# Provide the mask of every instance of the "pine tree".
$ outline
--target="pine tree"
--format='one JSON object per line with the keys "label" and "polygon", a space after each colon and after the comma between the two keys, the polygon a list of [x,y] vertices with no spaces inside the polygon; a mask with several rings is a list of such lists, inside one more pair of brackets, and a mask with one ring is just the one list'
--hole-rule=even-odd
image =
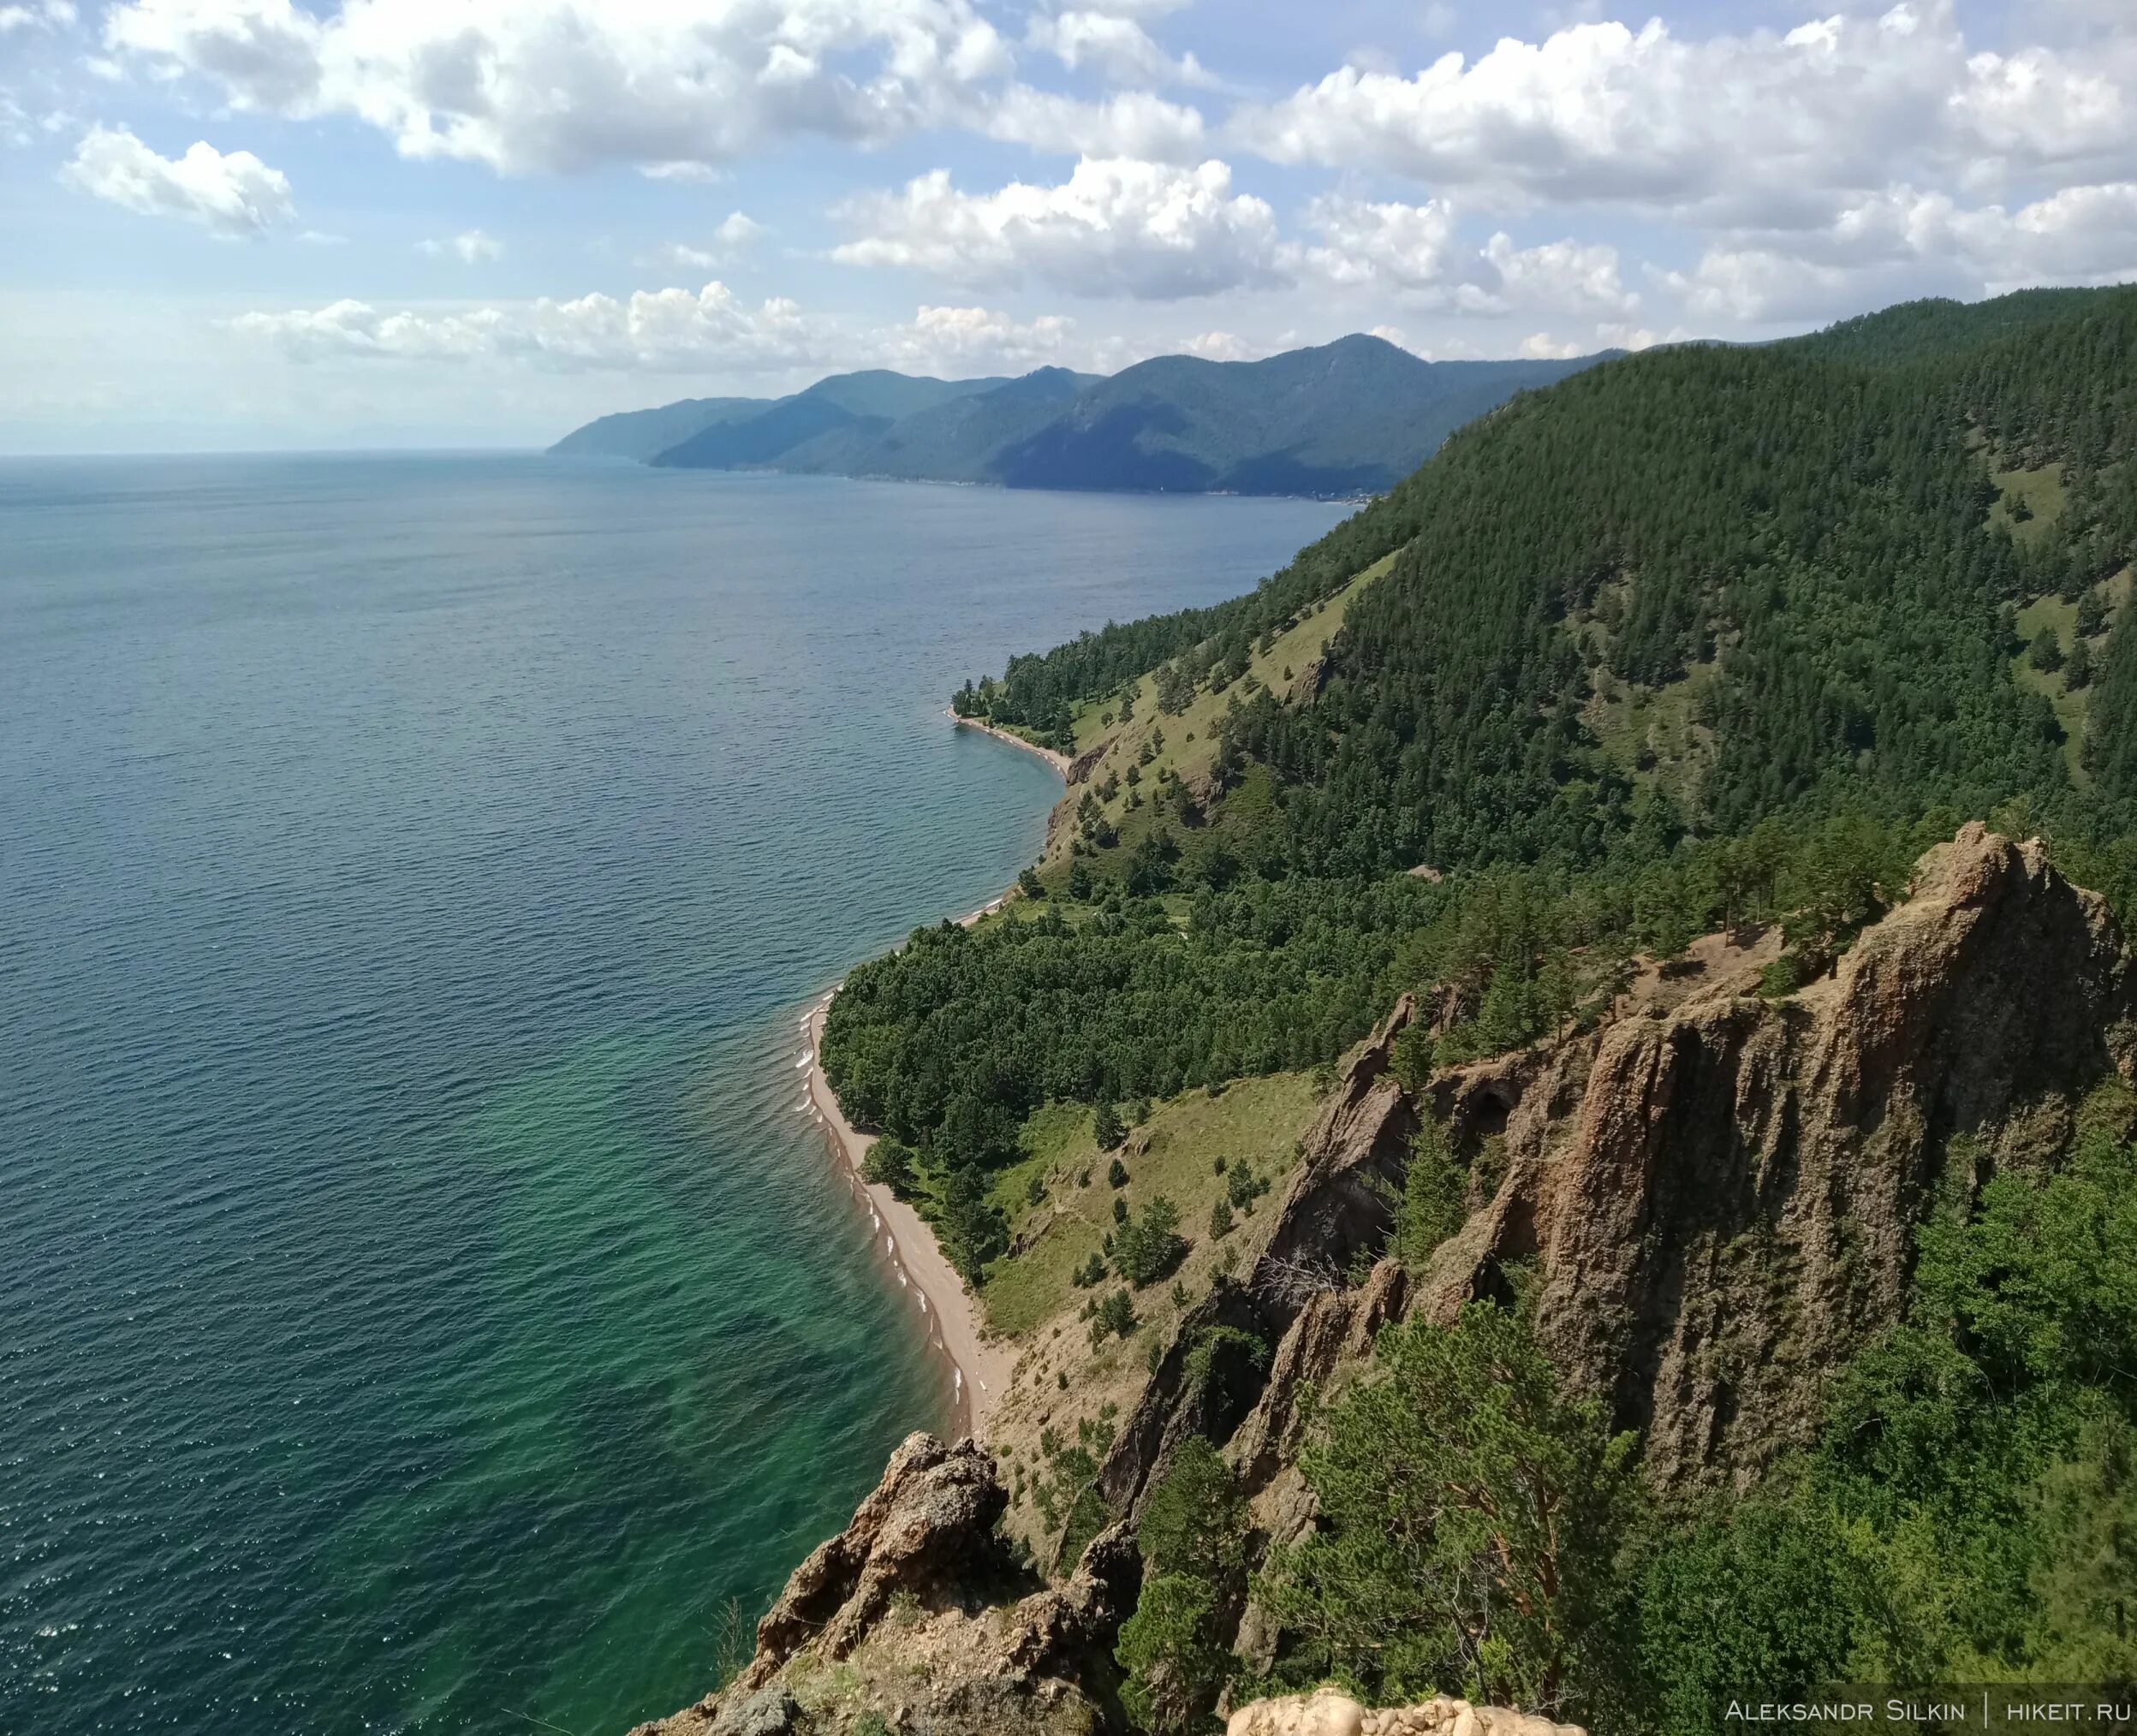
{"label": "pine tree", "polygon": [[1126,1136],[1126,1129],[1115,1105],[1109,1098],[1099,1102],[1094,1113],[1092,1131],[1095,1143],[1101,1150],[1111,1150],[1119,1147]]}

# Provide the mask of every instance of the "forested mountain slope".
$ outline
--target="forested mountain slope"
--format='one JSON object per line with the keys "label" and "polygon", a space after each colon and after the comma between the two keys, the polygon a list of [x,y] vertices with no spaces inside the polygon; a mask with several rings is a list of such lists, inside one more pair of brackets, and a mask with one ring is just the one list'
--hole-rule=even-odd
{"label": "forested mountain slope", "polygon": [[[1238,603],[1113,628],[1011,665],[1004,680],[967,702],[998,721],[1063,737],[1083,708],[1159,663],[1175,700],[1241,678],[1254,642],[1396,548],[1394,569],[1348,612],[1308,705],[1247,693],[1223,733],[1242,761],[1266,765],[1286,788],[1287,850],[1295,866],[1357,872],[1497,861],[1597,862],[1640,825],[1655,837],[1738,830],[1769,813],[1853,799],[1893,811],[1944,801],[1971,809],[2022,794],[2073,815],[2135,794],[2122,768],[2129,695],[2104,633],[2126,595],[2137,490],[2127,459],[2137,427],[2129,361],[2137,293],[2114,290],[1906,307],[1805,340],[1760,348],[1688,347],[1604,364],[1467,427],[1415,475]],[[2016,620],[2033,625],[2060,604],[2057,645],[2017,663]]]}
{"label": "forested mountain slope", "polygon": [[[1106,627],[964,689],[956,705],[1076,756],[1045,853],[997,918],[929,930],[852,975],[829,1012],[824,1067],[981,1296],[1030,1346],[1001,1429],[1009,1524],[1057,1572],[1118,1520],[1144,1550],[1142,1591],[1110,1656],[1134,1727],[1198,1730],[1217,1697],[1338,1677],[1377,1701],[1445,1689],[1568,1712],[1608,1730],[1701,1733],[1730,1685],[1775,1696],[1823,1681],[2131,1680],[2137,1526],[2137,1022],[2122,919],[2137,907],[2137,634],[2128,627],[2137,536],[2137,289],[1910,305],[1786,344],[1684,348],[1612,360],[1497,407],[1251,594],[1217,608]],[[1322,1102],[1313,1126],[1213,1120],[1198,1104],[1283,1103],[1309,1079]],[[1551,1468],[1522,1487],[1492,1483],[1510,1461]]]}
{"label": "forested mountain slope", "polygon": [[992,458],[990,476],[1009,485],[1338,495],[1381,492],[1424,461],[1453,430],[1521,389],[1545,385],[1592,362],[1426,362],[1377,337],[1355,335],[1330,344],[1250,362],[1219,363],[1187,356],[1160,357],[1130,368],[1084,391],[1060,418]]}
{"label": "forested mountain slope", "polygon": [[762,399],[729,397],[687,400],[646,410],[619,413],[598,419],[571,432],[549,449],[550,455],[563,457],[605,457],[645,461],[717,423],[758,414],[768,406]]}
{"label": "forested mountain slope", "polygon": [[558,454],[630,455],[667,467],[736,468],[985,483],[1024,487],[1348,496],[1386,490],[1432,452],[1458,425],[1523,389],[1548,384],[1596,360],[1426,362],[1375,336],[1357,336],[1253,362],[1217,362],[1190,356],[1158,357],[1107,378],[1046,367],[1014,380],[932,381],[878,372],[836,377],[776,401],[698,400],[588,425],[551,449]]}

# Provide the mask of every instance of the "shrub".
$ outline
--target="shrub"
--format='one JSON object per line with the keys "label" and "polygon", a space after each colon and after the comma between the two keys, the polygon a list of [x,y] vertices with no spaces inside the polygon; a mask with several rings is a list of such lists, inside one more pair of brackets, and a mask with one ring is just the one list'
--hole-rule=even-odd
{"label": "shrub", "polygon": [[1187,1242],[1177,1234],[1181,1216],[1176,1205],[1161,1195],[1151,1202],[1140,1220],[1127,1219],[1116,1234],[1112,1257],[1114,1267],[1123,1278],[1140,1288],[1166,1276],[1176,1269],[1187,1252]]}
{"label": "shrub", "polygon": [[1109,1336],[1116,1335],[1124,1339],[1132,1335],[1139,1323],[1129,1293],[1125,1288],[1111,1292],[1098,1303],[1092,1315],[1090,1340],[1095,1348]]}
{"label": "shrub", "polygon": [[864,1179],[872,1184],[888,1187],[895,1197],[902,1200],[912,1198],[914,1184],[915,1152],[908,1146],[888,1134],[878,1137],[870,1146],[861,1165]]}

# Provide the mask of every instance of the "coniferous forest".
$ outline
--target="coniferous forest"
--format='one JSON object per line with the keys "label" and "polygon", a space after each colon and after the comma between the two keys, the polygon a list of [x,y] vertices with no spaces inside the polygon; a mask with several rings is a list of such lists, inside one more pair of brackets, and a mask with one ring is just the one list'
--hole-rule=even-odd
{"label": "coniferous forest", "polygon": [[[1421,468],[1235,602],[1096,631],[963,689],[957,709],[1068,747],[1142,701],[1170,716],[1215,693],[1220,721],[1195,771],[1100,795],[999,920],[930,930],[855,973],[830,1014],[824,1062],[844,1103],[937,1178],[982,1174],[1014,1159],[1023,1120],[1048,1100],[1111,1104],[1335,1061],[1407,990],[1434,991],[1455,1014],[1397,1056],[1402,1075],[1534,1042],[1614,995],[1639,957],[1667,958],[1709,930],[1778,924],[1787,942],[1775,989],[1816,977],[1905,889],[1908,864],[1968,817],[2046,840],[2058,867],[2137,917],[2137,633],[2127,625],[2137,542],[2137,288],[1913,304],[1765,347],[1684,345],[1610,361],[1513,401],[1459,431]],[[1513,1315],[1390,1335],[1380,1356],[1401,1376],[1336,1405],[1307,1465],[1325,1522],[1267,1591],[1308,1642],[1286,1668],[1391,1697],[1461,1676],[1461,1636],[1383,1554],[1402,1499],[1385,1466],[1469,1450],[1480,1465],[1525,1453],[1578,1483],[1584,1555],[1551,1564],[1557,1605],[1497,1627],[1501,1682],[1554,1697],[1612,1730],[1703,1731],[1719,1687],[1845,1680],[2118,1680],[2137,1674],[2137,1241],[2126,1121],[2102,1113],[2054,1178],[2002,1176],[1920,1231],[1908,1317],[1850,1371],[1819,1440],[1741,1499],[1696,1511],[1661,1508],[1638,1489],[1636,1440],[1615,1441],[1594,1412],[1560,1398]],[[1307,680],[1255,680],[1253,657],[1390,556],[1348,603]],[[981,1189],[937,1189],[972,1276],[1003,1250]],[[1448,1228],[1421,1162],[1411,1223]],[[1145,1682],[1165,1629],[1155,1608],[1135,1631]],[[1199,1630],[1186,1620],[1166,1656],[1187,1669]],[[1492,1419],[1465,1449],[1447,1412]]]}

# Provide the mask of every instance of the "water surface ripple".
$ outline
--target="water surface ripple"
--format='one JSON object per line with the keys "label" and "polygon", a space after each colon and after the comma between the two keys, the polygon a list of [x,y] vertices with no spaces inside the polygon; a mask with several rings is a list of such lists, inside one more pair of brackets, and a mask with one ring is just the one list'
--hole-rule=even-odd
{"label": "water surface ripple", "polygon": [[796,1103],[795,1020],[806,996],[917,921],[981,902],[1031,853],[1057,787],[1038,760],[943,722],[954,681],[1092,623],[1232,593],[1333,521],[1336,509],[1300,502],[1105,498],[563,466],[526,456],[0,463],[0,1708],[5,1732],[615,1731],[703,1691],[729,1597],[753,1611],[867,1485],[901,1433],[942,1419],[945,1392]]}

